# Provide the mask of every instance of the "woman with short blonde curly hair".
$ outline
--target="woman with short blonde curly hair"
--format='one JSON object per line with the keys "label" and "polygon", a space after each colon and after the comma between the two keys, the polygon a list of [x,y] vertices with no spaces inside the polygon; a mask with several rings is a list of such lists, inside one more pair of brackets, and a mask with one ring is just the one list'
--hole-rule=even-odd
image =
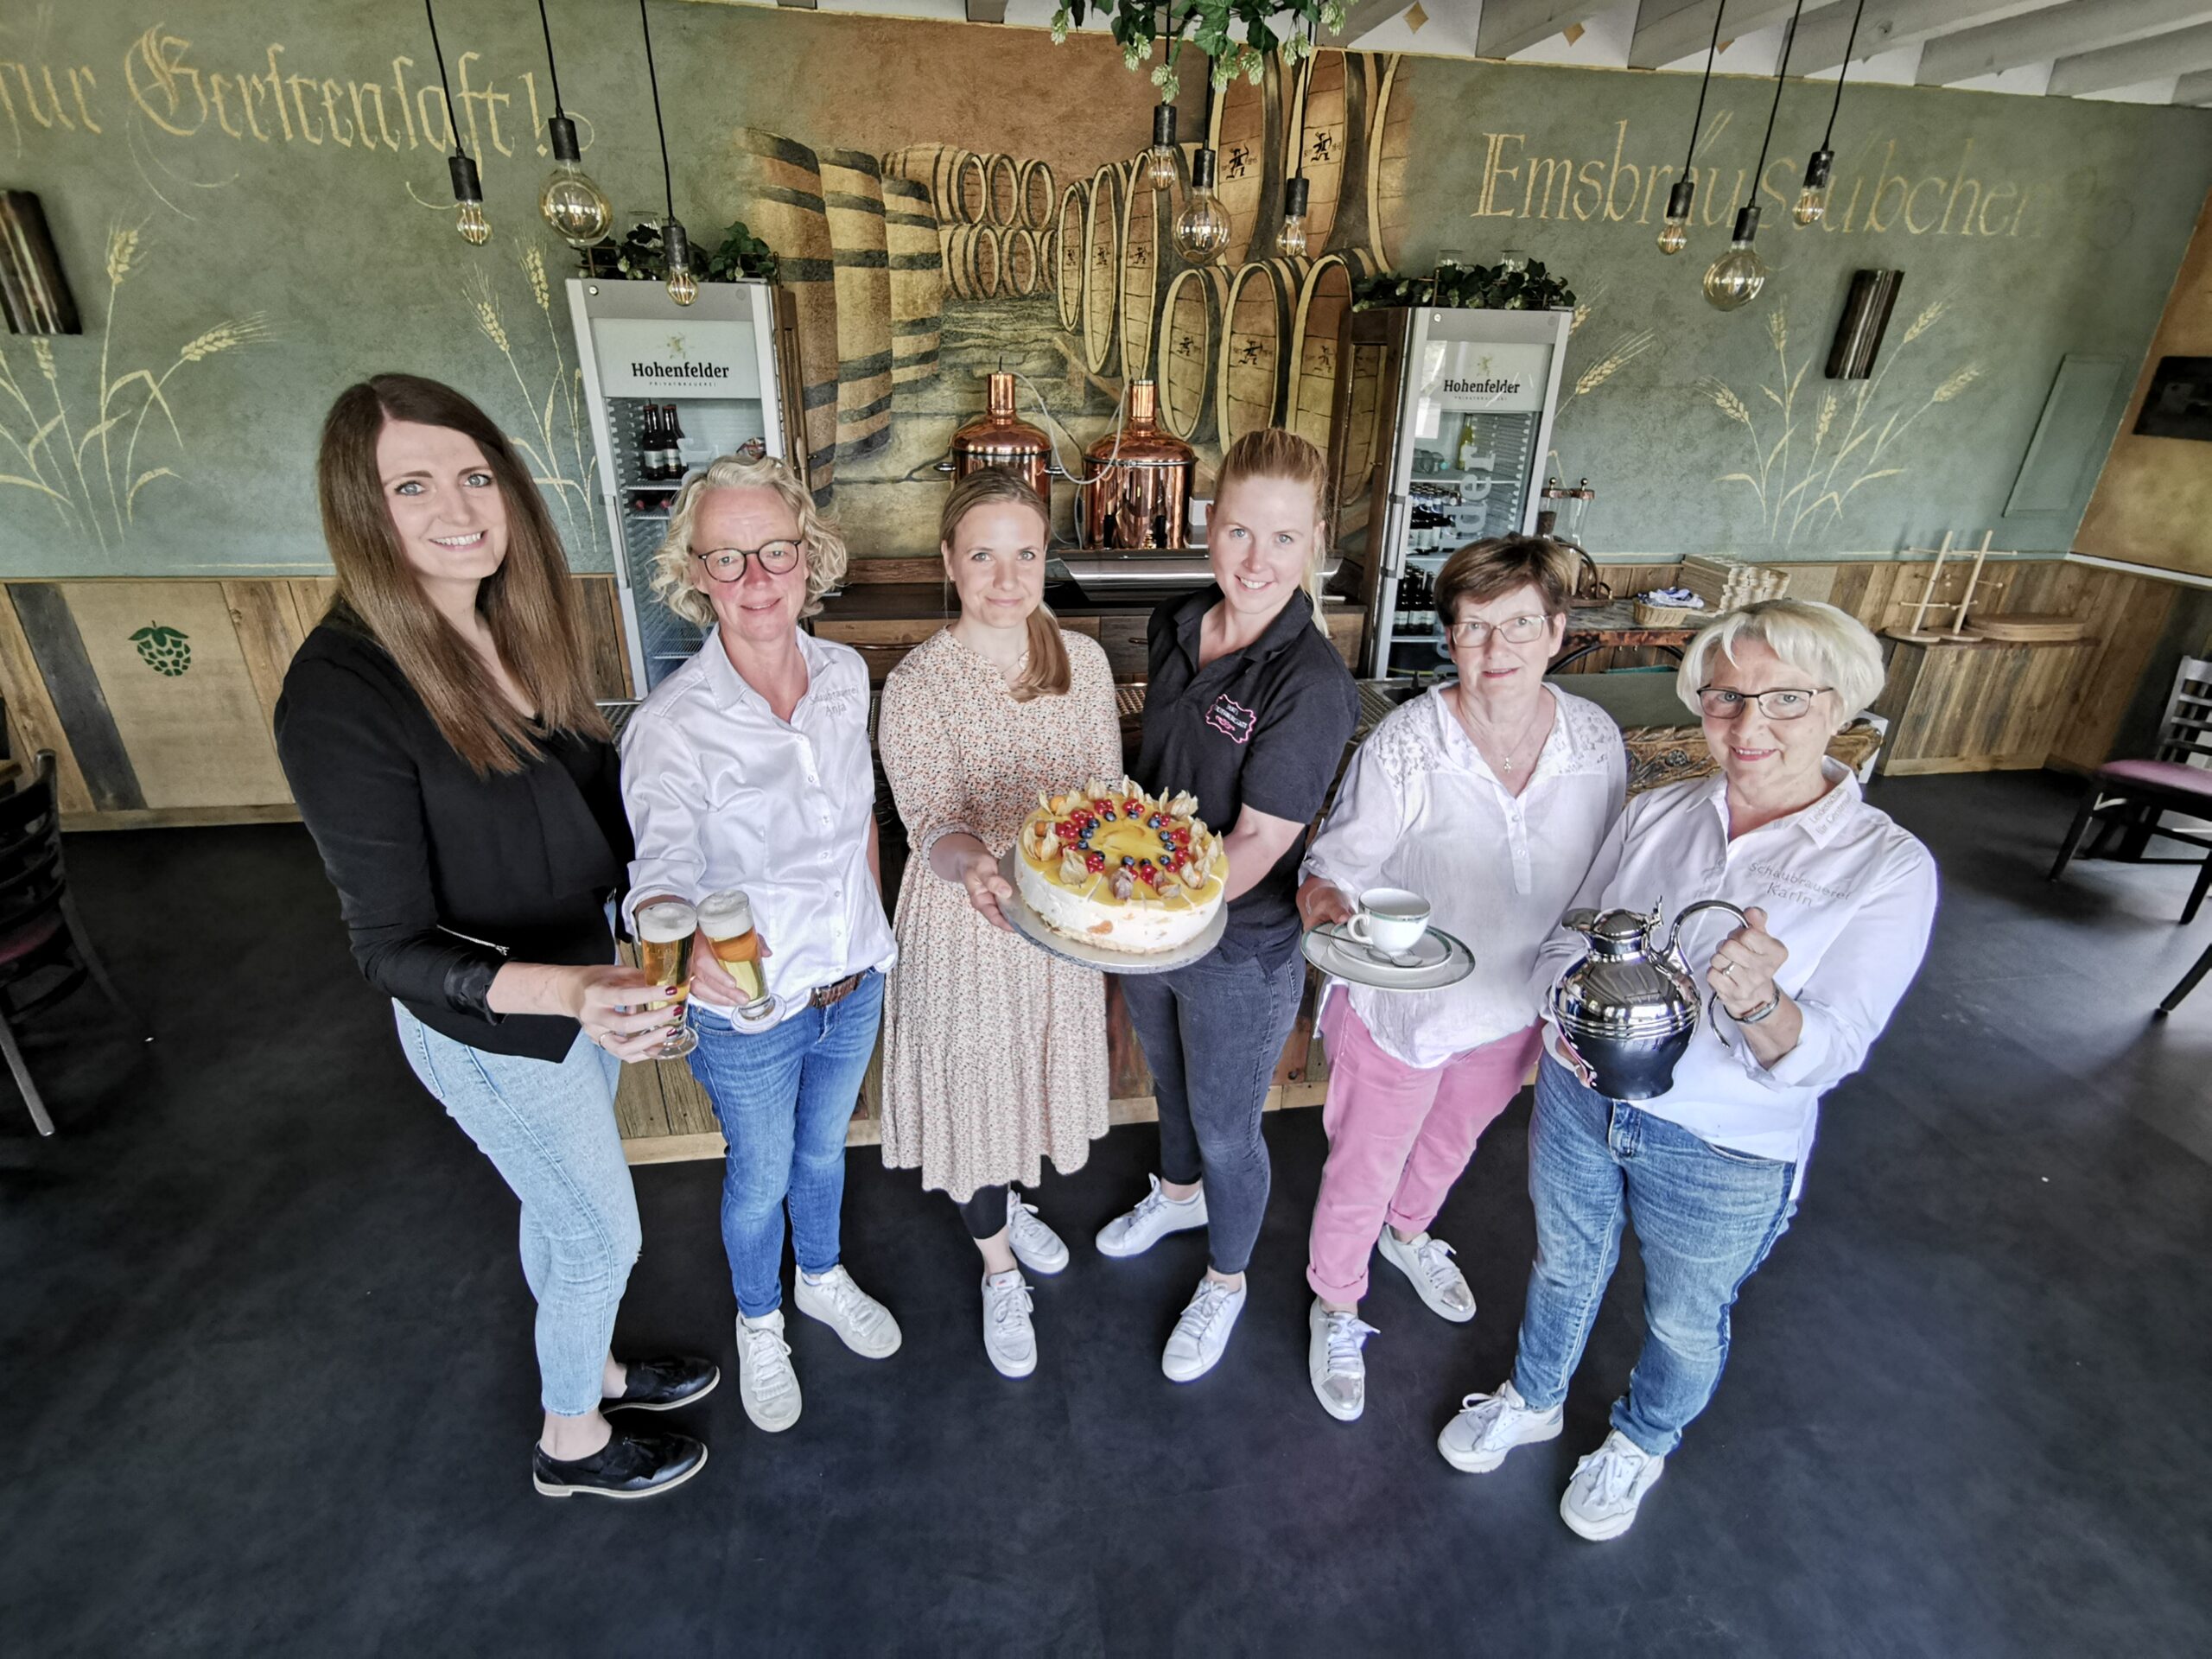
{"label": "woman with short blonde curly hair", "polygon": [[805,485],[785,462],[772,458],[753,461],[735,454],[719,457],[684,483],[674,502],[666,533],[654,559],[651,588],[655,598],[677,616],[703,629],[715,626],[715,613],[709,594],[696,583],[692,538],[701,505],[709,492],[721,489],[766,489],[790,508],[806,564],[805,598],[798,614],[805,618],[820,613],[822,597],[842,582],[849,560],[847,546],[836,524],[821,514]]}

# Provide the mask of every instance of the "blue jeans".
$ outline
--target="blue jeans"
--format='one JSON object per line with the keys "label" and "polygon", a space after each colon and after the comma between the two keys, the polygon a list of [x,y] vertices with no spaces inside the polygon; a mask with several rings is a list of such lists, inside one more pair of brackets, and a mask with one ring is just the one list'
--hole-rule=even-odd
{"label": "blue jeans", "polygon": [[1305,960],[1296,951],[1271,969],[1256,957],[1226,959],[1218,950],[1188,966],[1158,975],[1125,976],[1120,981],[1125,1003],[1153,1076],[1158,1111],[1161,1177],[1174,1185],[1205,1184],[1211,1266],[1225,1275],[1244,1272],[1262,1221],[1272,1177],[1261,1123],[1266,1096],[1298,1009],[1305,982]]}
{"label": "blue jeans", "polygon": [[598,1408],[617,1309],[642,1241],[631,1176],[623,1154],[613,1103],[620,1063],[579,1033],[565,1059],[556,1063],[481,1051],[431,1030],[395,1001],[397,1026],[406,1058],[423,1084],[493,1163],[521,1204],[520,1249],[526,1280],[537,1305],[535,1332],[543,1409],[558,1415],[578,1416]]}
{"label": "blue jeans", "polygon": [[779,1308],[785,1205],[795,1257],[801,1270],[817,1276],[838,1265],[847,1130],[876,1040],[881,1013],[883,976],[870,969],[850,995],[825,1008],[804,1007],[764,1033],[745,1033],[703,1008],[693,1013],[699,1043],[689,1062],[709,1096],[728,1144],[721,1215],[723,1240],[741,1314],[758,1319]]}
{"label": "blue jeans", "polygon": [[1530,1408],[1546,1411],[1563,1401],[1618,1259],[1624,1220],[1633,1220],[1644,1270],[1646,1337],[1624,1395],[1612,1406],[1611,1426],[1648,1453],[1665,1456],[1713,1396],[1731,1344],[1731,1309],[1744,1283],[1765,1258],[1796,1210],[1790,1197],[1795,1166],[1719,1148],[1671,1122],[1591,1090],[1547,1054],[1541,1062],[1529,1137],[1529,1182],[1538,1239],[1512,1380]]}

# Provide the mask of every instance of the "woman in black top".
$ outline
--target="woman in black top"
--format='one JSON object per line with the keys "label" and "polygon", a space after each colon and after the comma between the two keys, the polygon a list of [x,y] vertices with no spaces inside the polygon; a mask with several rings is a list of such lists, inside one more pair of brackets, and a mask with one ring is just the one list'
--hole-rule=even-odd
{"label": "woman in black top", "polygon": [[1268,1201],[1270,1168],[1260,1122],[1266,1095],[1300,1003],[1305,976],[1294,895],[1309,823],[1319,812],[1357,724],[1355,683],[1320,625],[1319,577],[1325,549],[1326,463],[1310,442],[1278,428],[1240,438],[1224,456],[1208,530],[1215,588],[1161,606],[1151,618],[1143,740],[1135,781],[1154,793],[1192,792],[1200,817],[1225,837],[1228,921],[1220,945],[1200,961],[1164,974],[1122,978],[1122,995],[1154,1079],[1160,1138],[1160,1174],[1135,1208],[1101,1230],[1097,1247],[1109,1256],[1135,1255],[1171,1231],[1207,1227],[1210,1268],[1166,1344],[1162,1370],[1174,1382],[1192,1382],[1217,1363],[1245,1300],[1244,1272]]}
{"label": "woman in black top", "polygon": [[300,809],[339,893],[356,958],[373,988],[393,998],[403,1047],[423,1083],[487,1154],[520,1200],[524,1267],[535,1298],[544,1426],[532,1463],[538,1491],[637,1497],[671,1489],[704,1466],[706,1447],[683,1435],[613,1433],[601,1408],[664,1408],[702,1397],[719,1378],[705,1359],[614,1363],[607,1345],[640,1233],[612,1104],[620,1059],[647,1057],[664,1039],[669,1014],[632,1011],[657,993],[639,971],[616,965],[609,911],[631,852],[609,727],[593,702],[564,556],[541,497],[499,429],[466,397],[426,378],[384,374],[341,393],[324,424],[318,467],[319,498],[340,596],[293,660],[276,715],[277,747]]}

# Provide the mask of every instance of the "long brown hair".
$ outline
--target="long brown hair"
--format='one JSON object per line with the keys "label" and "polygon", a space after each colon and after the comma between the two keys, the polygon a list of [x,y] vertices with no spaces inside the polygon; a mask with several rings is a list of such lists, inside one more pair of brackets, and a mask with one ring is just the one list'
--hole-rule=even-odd
{"label": "long brown hair", "polygon": [[1318,526],[1314,546],[1301,584],[1312,601],[1314,625],[1326,633],[1322,582],[1325,567],[1331,512],[1327,461],[1317,447],[1303,436],[1282,428],[1272,427],[1248,432],[1235,441],[1224,454],[1217,474],[1214,497],[1217,505],[1233,483],[1249,479],[1281,480],[1306,487],[1312,493]]}
{"label": "long brown hair", "polygon": [[[518,772],[539,754],[538,734],[557,730],[605,739],[612,730],[593,699],[587,646],[563,548],[541,495],[501,430],[472,400],[442,383],[409,374],[383,374],[349,387],[338,397],[324,423],[317,467],[318,495],[324,532],[336,572],[340,601],[393,658],[449,745],[480,776]],[[537,709],[535,727],[511,702],[479,656],[432,605],[404,556],[386,500],[376,455],[378,435],[387,421],[404,421],[453,429],[476,442],[499,490],[505,512],[507,551],[499,569],[481,582],[476,601],[502,662]]]}
{"label": "long brown hair", "polygon": [[[969,473],[954,484],[941,513],[940,538],[943,551],[949,558],[958,526],[969,512],[985,505],[1006,504],[1022,505],[1037,514],[1044,531],[1039,543],[1050,541],[1051,520],[1048,505],[1020,477],[1003,469],[986,467]],[[1067,693],[1071,684],[1071,668],[1055,614],[1041,601],[1027,617],[1027,655],[1024,668],[1012,685],[1012,695],[1018,702]]]}

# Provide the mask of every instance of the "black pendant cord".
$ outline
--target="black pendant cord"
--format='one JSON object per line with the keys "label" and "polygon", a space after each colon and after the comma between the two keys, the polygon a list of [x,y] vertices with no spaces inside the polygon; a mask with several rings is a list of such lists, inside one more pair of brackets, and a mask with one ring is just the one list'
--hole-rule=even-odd
{"label": "black pendant cord", "polygon": [[1313,17],[1308,16],[1308,50],[1303,60],[1306,69],[1306,92],[1301,92],[1299,102],[1299,124],[1298,149],[1292,178],[1303,178],[1307,95],[1310,92],[1311,67],[1314,57],[1315,40]]}
{"label": "black pendant cord", "polygon": [[557,64],[555,59],[544,0],[538,0],[537,7],[548,54],[549,69],[556,118],[562,117],[563,113],[557,75]]}
{"label": "black pendant cord", "polygon": [[1756,207],[1761,176],[1770,146],[1780,99],[1786,79],[1786,72],[1804,1],[1796,0],[1777,70],[1776,92],[1770,112],[1770,119],[1763,139],[1758,163],[1752,174],[1750,194],[1751,205]]}
{"label": "black pendant cord", "polygon": [[432,0],[425,0],[426,15],[433,43],[434,54],[439,70],[442,94],[445,99],[449,127],[455,156],[467,156],[459,135],[459,123],[454,109],[449,85],[435,23]]}
{"label": "black pendant cord", "polygon": [[664,126],[663,121],[645,0],[639,0],[641,27],[643,32],[663,168],[668,219],[673,221],[672,181],[666,149]]}
{"label": "black pendant cord", "polygon": [[1726,0],[1717,0],[1713,33],[1709,44],[1707,61],[1701,81],[1700,89],[1686,156],[1682,177],[1691,181],[1695,146],[1701,124],[1702,111],[1709,87]]}
{"label": "black pendant cord", "polygon": [[1863,15],[1865,0],[1859,0],[1847,40],[1844,59],[1839,68],[1838,80],[1827,130],[1821,147],[1824,150],[1832,149],[1833,132],[1840,106],[1840,98],[1855,42],[1856,33]]}

